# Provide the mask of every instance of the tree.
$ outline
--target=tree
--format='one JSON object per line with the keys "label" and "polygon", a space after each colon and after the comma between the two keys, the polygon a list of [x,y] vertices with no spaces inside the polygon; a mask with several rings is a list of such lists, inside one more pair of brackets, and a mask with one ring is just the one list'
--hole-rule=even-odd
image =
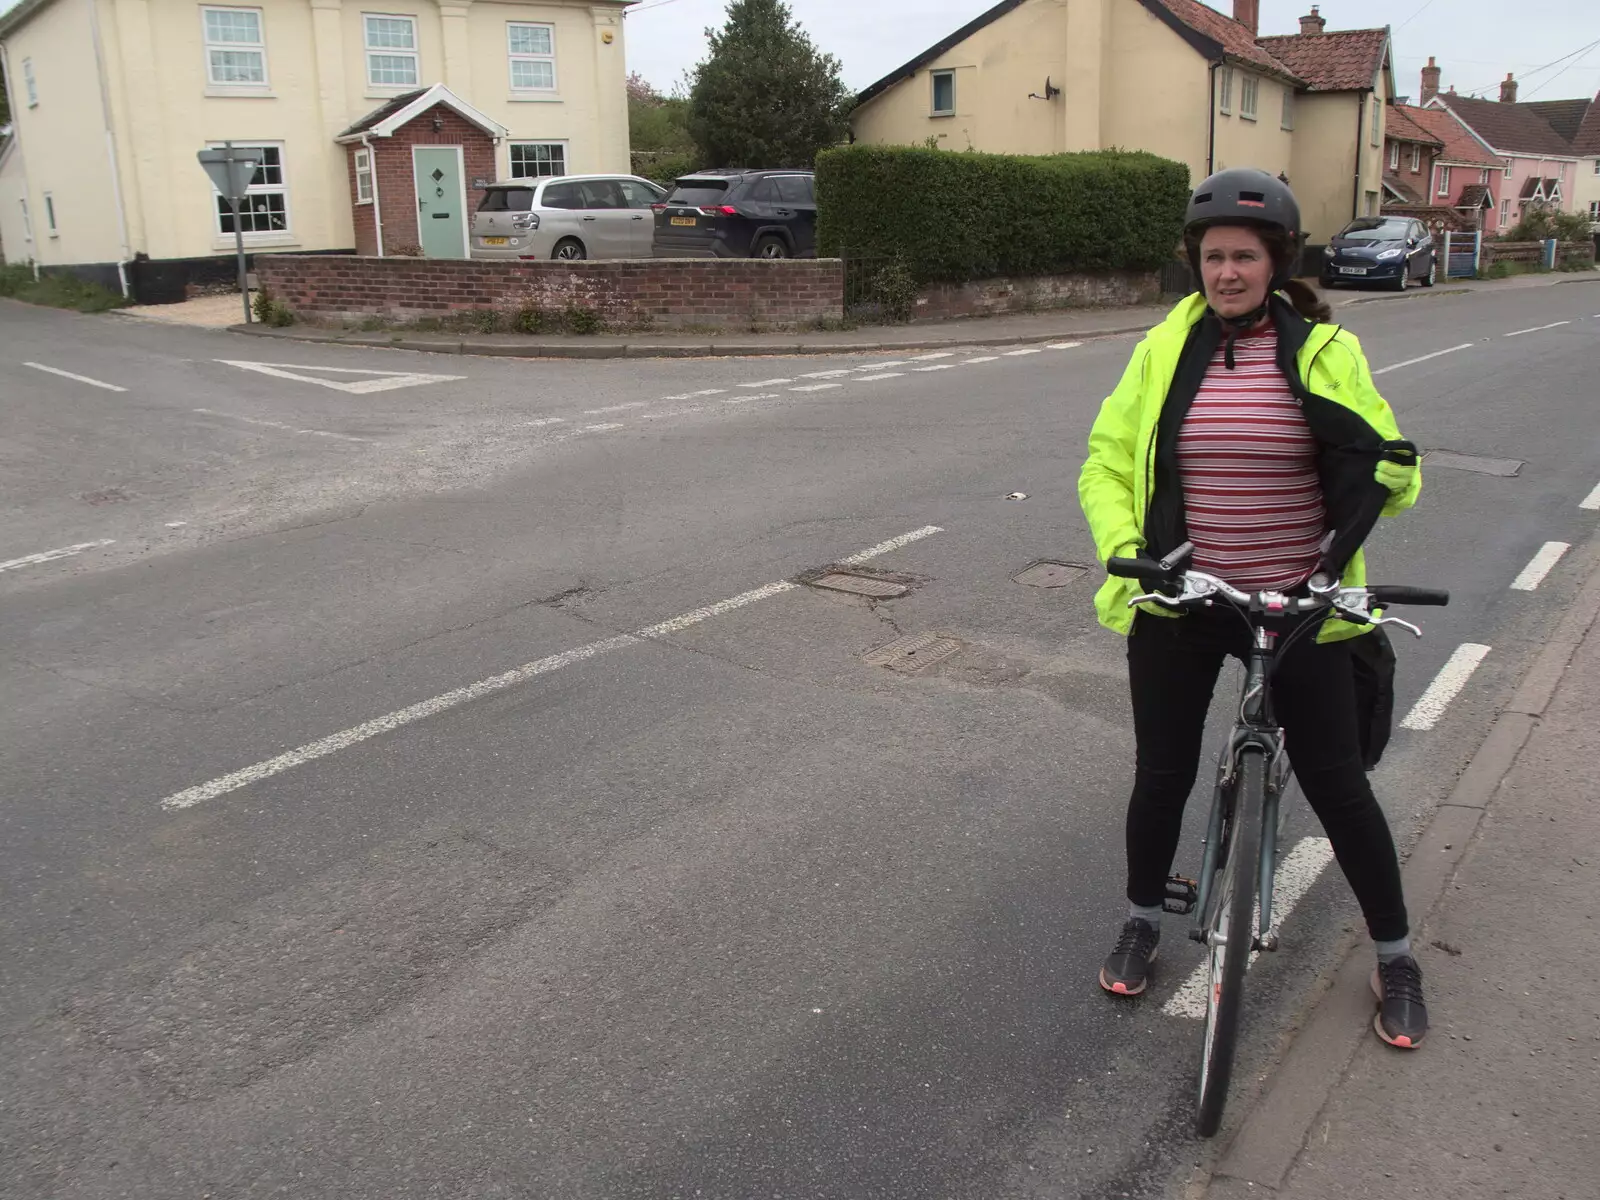
{"label": "tree", "polygon": [[626,80],[633,172],[668,186],[678,176],[692,172],[697,167],[695,146],[687,130],[688,101],[681,95],[665,96],[635,71]]}
{"label": "tree", "polygon": [[710,54],[692,72],[688,109],[688,131],[708,162],[724,166],[763,167],[812,167],[817,152],[845,140],[850,95],[840,77],[840,63],[831,55],[819,52],[793,17],[789,5],[781,0],[730,0],[723,29],[706,29]]}

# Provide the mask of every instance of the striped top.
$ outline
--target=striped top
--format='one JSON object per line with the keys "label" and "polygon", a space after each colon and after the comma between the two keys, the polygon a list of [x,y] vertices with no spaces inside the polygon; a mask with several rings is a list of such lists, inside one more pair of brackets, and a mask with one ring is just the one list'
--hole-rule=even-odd
{"label": "striped top", "polygon": [[1305,582],[1316,569],[1325,528],[1325,507],[1317,466],[1317,446],[1299,405],[1276,362],[1277,332],[1271,327],[1239,335],[1235,343],[1235,369],[1225,367],[1223,346],[1216,351],[1180,431],[1177,452],[1190,540],[1195,544],[1194,569],[1217,576],[1245,591],[1290,590]]}

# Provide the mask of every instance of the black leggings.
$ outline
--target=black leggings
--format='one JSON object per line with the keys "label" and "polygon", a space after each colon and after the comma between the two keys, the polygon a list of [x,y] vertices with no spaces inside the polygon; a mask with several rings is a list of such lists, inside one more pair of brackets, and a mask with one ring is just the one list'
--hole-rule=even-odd
{"label": "black leggings", "polygon": [[[1224,657],[1247,657],[1251,639],[1245,622],[1232,610],[1219,607],[1176,619],[1139,614],[1128,642],[1129,672],[1137,742],[1136,776],[1126,824],[1129,901],[1140,906],[1160,905],[1180,836],[1185,804],[1196,780],[1207,713]],[[1373,939],[1388,942],[1408,936],[1408,924],[1397,857],[1388,822],[1369,785],[1360,754],[1356,702],[1349,647],[1341,643],[1317,643],[1309,632],[1279,659],[1273,678],[1273,700],[1299,784],[1328,835],[1336,857],[1357,898]]]}

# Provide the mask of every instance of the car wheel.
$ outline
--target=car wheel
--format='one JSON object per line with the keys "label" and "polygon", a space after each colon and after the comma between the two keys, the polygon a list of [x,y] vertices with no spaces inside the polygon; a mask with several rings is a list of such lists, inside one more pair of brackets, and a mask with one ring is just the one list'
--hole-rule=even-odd
{"label": "car wheel", "polygon": [[582,242],[574,238],[565,238],[556,244],[552,253],[552,260],[569,261],[581,261],[587,259],[587,251]]}
{"label": "car wheel", "polygon": [[1437,280],[1437,255],[1431,255],[1427,272],[1422,278],[1421,282],[1424,287],[1433,287]]}
{"label": "car wheel", "polygon": [[782,259],[791,257],[788,245],[783,239],[773,235],[767,235],[758,240],[752,250],[752,257],[768,259]]}
{"label": "car wheel", "polygon": [[1390,285],[1391,289],[1397,292],[1402,292],[1406,290],[1407,285],[1409,278],[1409,269],[1403,266],[1401,270],[1397,275]]}

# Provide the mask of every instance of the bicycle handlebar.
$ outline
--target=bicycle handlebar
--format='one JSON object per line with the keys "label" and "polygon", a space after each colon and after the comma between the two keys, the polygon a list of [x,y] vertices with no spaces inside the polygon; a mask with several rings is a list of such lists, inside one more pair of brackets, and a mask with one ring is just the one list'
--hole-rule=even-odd
{"label": "bicycle handlebar", "polygon": [[1447,590],[1422,588],[1398,585],[1371,585],[1367,590],[1374,605],[1380,607],[1394,605],[1447,606],[1450,601],[1450,594]]}

